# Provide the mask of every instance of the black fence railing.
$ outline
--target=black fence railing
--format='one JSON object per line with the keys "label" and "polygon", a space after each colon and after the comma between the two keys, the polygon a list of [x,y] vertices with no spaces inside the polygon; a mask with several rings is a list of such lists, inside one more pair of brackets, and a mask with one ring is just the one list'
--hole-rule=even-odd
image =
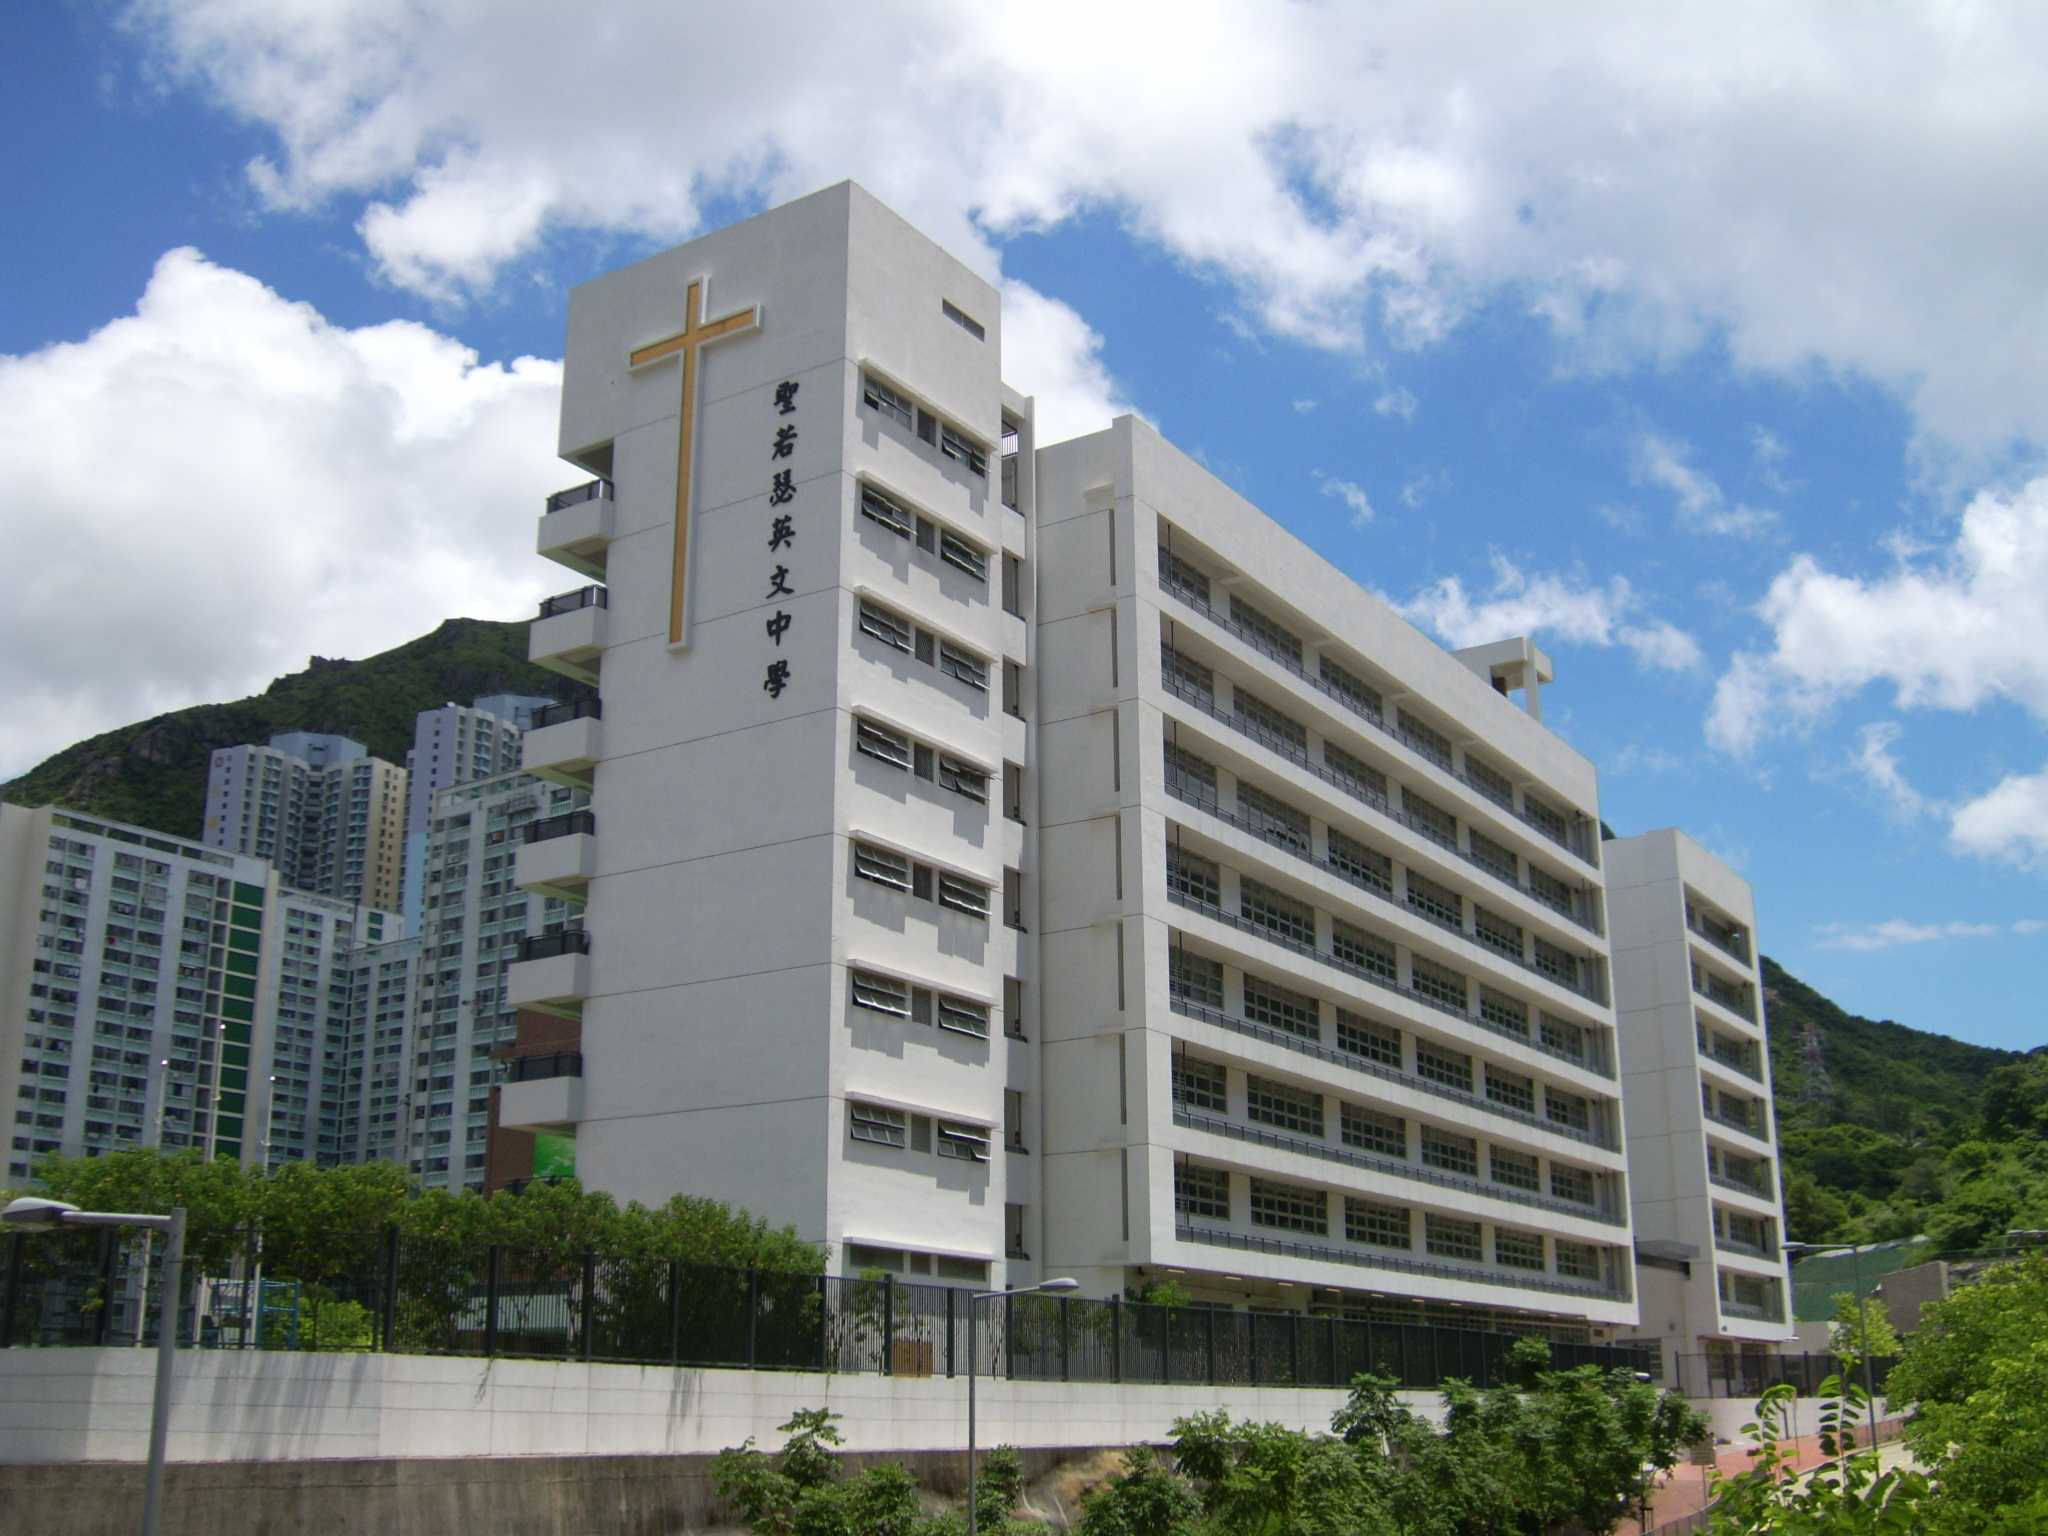
{"label": "black fence railing", "polygon": [[587,931],[580,929],[571,929],[525,937],[520,940],[518,959],[524,961],[550,958],[571,954],[587,954],[590,950],[590,937]]}
{"label": "black fence railing", "polygon": [[589,585],[582,588],[545,598],[539,605],[538,618],[543,619],[592,607],[608,608],[608,589],[600,585]]}
{"label": "black fence railing", "polygon": [[577,1051],[559,1052],[515,1058],[507,1062],[506,1083],[547,1080],[562,1077],[581,1077],[583,1073],[583,1056]]}
{"label": "black fence railing", "polygon": [[[1514,1380],[1512,1335],[1359,1319],[1023,1295],[983,1303],[971,1316],[967,1288],[685,1264],[650,1257],[406,1238],[387,1232],[360,1235],[353,1252],[316,1282],[298,1278],[288,1319],[267,1304],[264,1343],[272,1348],[328,1349],[921,1376],[965,1374],[971,1327],[980,1371],[1019,1380],[1343,1387],[1362,1371],[1391,1376],[1410,1389],[1433,1389],[1456,1377],[1486,1386]],[[161,1277],[138,1266],[135,1246],[96,1232],[17,1236],[0,1247],[0,1342],[8,1346],[119,1345],[154,1336]],[[249,1329],[223,1325],[239,1282],[210,1279],[203,1263],[180,1302],[180,1334],[184,1340],[225,1348],[254,1342]],[[1553,1364],[1659,1372],[1658,1350],[1553,1343]],[[247,1274],[262,1255],[250,1251],[213,1265]]]}
{"label": "black fence railing", "polygon": [[592,696],[547,705],[535,712],[532,718],[532,729],[536,730],[582,718],[602,719],[602,702],[600,697]]}
{"label": "black fence railing", "polygon": [[612,500],[614,493],[613,483],[607,479],[597,479],[576,487],[550,494],[546,501],[546,511],[551,513],[592,500]]}
{"label": "black fence railing", "polygon": [[[1790,1383],[1799,1396],[1817,1396],[1822,1383],[1832,1376],[1851,1381],[1860,1389],[1864,1381],[1860,1363],[1850,1367],[1832,1354],[1806,1354],[1755,1356],[1732,1354],[1703,1354],[1677,1356],[1677,1382],[1667,1383],[1690,1398],[1756,1398],[1773,1385]],[[1882,1391],[1894,1358],[1873,1356],[1871,1378],[1878,1392]]]}
{"label": "black fence railing", "polygon": [[572,835],[595,833],[595,816],[590,810],[578,810],[535,820],[525,827],[523,837],[525,843],[532,844]]}

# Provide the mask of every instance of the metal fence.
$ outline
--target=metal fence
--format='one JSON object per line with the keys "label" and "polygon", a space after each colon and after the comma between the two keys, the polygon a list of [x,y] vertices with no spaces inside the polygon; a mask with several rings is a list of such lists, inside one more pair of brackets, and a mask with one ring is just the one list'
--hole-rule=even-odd
{"label": "metal fence", "polygon": [[[1409,1389],[1435,1389],[1454,1377],[1485,1386],[1513,1381],[1513,1335],[1361,1319],[1026,1295],[984,1302],[970,1314],[970,1290],[957,1287],[687,1264],[653,1257],[411,1238],[390,1232],[365,1235],[317,1280],[262,1275],[260,1254],[237,1256],[224,1279],[198,1271],[178,1306],[180,1338],[203,1347],[291,1347],[920,1376],[965,1374],[971,1325],[977,1370],[1021,1380],[1343,1387],[1362,1371],[1392,1377]],[[107,1231],[13,1236],[0,1254],[0,1343],[8,1347],[124,1344],[153,1339],[161,1320],[160,1277],[139,1264],[140,1248]],[[1658,1351],[1553,1343],[1552,1364],[1660,1374]]]}
{"label": "metal fence", "polygon": [[[1670,1384],[1688,1398],[1754,1398],[1781,1382],[1791,1384],[1799,1396],[1817,1396],[1828,1377],[1841,1377],[1861,1388],[1865,1380],[1860,1364],[1848,1368],[1832,1354],[1785,1354],[1755,1357],[1731,1353],[1683,1355],[1676,1358],[1677,1380]],[[1894,1358],[1872,1357],[1871,1380],[1881,1394]]]}

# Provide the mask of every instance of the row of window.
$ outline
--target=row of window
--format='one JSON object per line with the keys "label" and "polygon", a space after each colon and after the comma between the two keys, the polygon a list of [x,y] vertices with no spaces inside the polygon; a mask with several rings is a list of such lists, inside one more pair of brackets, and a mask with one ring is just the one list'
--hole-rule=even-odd
{"label": "row of window", "polygon": [[988,798],[989,774],[978,765],[915,740],[906,734],[861,715],[855,721],[855,747],[860,753],[898,768],[985,805]]}
{"label": "row of window", "polygon": [[928,411],[883,381],[863,373],[863,405],[915,432],[919,440],[937,449],[942,456],[959,463],[978,477],[987,478],[987,448],[961,429]]}
{"label": "row of window", "polygon": [[909,510],[894,498],[865,481],[860,485],[860,509],[863,515],[901,537],[913,540],[917,547],[985,584],[988,578],[988,556],[981,548],[947,528]]}
{"label": "row of window", "polygon": [[912,894],[917,900],[935,901],[942,906],[985,920],[989,915],[990,887],[960,875],[915,861],[892,850],[856,840],[853,846],[853,871],[856,877]]}
{"label": "row of window", "polygon": [[913,624],[910,620],[864,597],[858,600],[857,631],[931,666],[982,693],[989,687],[989,662],[970,650]]}
{"label": "row of window", "polygon": [[855,969],[851,973],[852,1003],[857,1007],[907,1019],[918,1024],[937,1027],[985,1039],[989,1036],[990,1006],[923,987],[876,972]]}
{"label": "row of window", "polygon": [[852,1140],[891,1149],[933,1153],[942,1158],[982,1163],[989,1159],[991,1137],[988,1128],[969,1123],[946,1120],[849,1100],[849,1129]]}

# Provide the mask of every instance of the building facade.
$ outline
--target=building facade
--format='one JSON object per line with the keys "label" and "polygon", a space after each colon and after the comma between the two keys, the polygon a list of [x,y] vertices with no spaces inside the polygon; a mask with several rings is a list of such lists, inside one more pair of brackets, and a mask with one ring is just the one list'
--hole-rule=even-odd
{"label": "building facade", "polygon": [[201,840],[212,846],[260,858],[276,866],[285,885],[384,911],[398,911],[403,879],[406,770],[368,755],[362,744],[341,736],[296,732],[274,736],[268,744],[219,749],[212,754]]}
{"label": "building facade", "polygon": [[521,885],[583,894],[583,933],[524,951],[508,1000],[578,1022],[581,1081],[515,1096],[574,1136],[583,1179],[625,1197],[714,1194],[829,1245],[834,1266],[969,1281],[1074,1273],[1097,1295],[1168,1280],[1210,1303],[1501,1322],[1595,1338],[1636,1316],[1593,770],[1533,717],[1548,662],[1524,642],[1453,658],[1137,421],[1041,450],[1029,401],[1002,385],[998,293],[856,187],[842,184],[584,285],[571,296],[561,452],[600,479],[549,501],[539,549],[595,583],[550,600],[530,633],[534,660],[602,690],[601,703],[543,723],[526,742],[526,770],[592,793],[579,830],[520,848]]}
{"label": "building facade", "polygon": [[1667,828],[1604,844],[1614,919],[1614,960],[1642,1297],[1640,1336],[1660,1339],[1671,1355],[1770,1351],[1795,1337],[1783,1243],[1782,1180],[1775,1148],[1769,1054],[1764,1029],[1753,894],[1749,884],[1682,832]]}
{"label": "building facade", "polygon": [[502,694],[478,697],[468,707],[451,703],[417,714],[414,745],[407,757],[407,799],[405,819],[405,874],[403,909],[416,932],[423,905],[424,856],[435,795],[452,786],[513,771],[520,766],[520,742],[535,713],[553,702],[545,698]]}

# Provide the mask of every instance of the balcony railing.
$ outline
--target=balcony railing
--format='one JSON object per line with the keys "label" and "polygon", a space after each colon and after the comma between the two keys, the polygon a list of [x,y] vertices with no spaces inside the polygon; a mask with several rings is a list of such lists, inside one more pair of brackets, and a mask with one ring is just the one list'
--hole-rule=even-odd
{"label": "balcony railing", "polygon": [[578,1050],[516,1058],[509,1063],[505,1079],[507,1083],[540,1081],[558,1078],[581,1078],[583,1074],[583,1056]]}
{"label": "balcony railing", "polygon": [[597,479],[582,485],[551,494],[546,501],[546,512],[553,513],[590,500],[610,500],[614,498],[614,485],[609,479]]}
{"label": "balcony railing", "polygon": [[1749,964],[1751,959],[1747,938],[1739,928],[1715,922],[1695,909],[1688,907],[1688,926],[1695,933],[1745,965]]}
{"label": "balcony railing", "polygon": [[1714,1123],[1768,1143],[1770,1138],[1768,1124],[1761,1114],[1752,1118],[1739,1118],[1733,1115],[1725,1114],[1715,1109],[1705,1109],[1704,1113],[1706,1118]]}
{"label": "balcony railing", "polygon": [[1751,1197],[1768,1200],[1772,1198],[1772,1192],[1766,1183],[1751,1183],[1719,1173],[1709,1172],[1710,1182],[1719,1187]]}
{"label": "balcony railing", "polygon": [[1749,1243],[1733,1237],[1717,1235],[1715,1239],[1715,1246],[1718,1250],[1756,1258],[1770,1258],[1774,1256],[1766,1246],[1760,1243]]}
{"label": "balcony railing", "polygon": [[530,823],[524,828],[523,841],[529,845],[573,835],[595,833],[595,816],[590,810],[578,810],[567,813],[540,819]]}
{"label": "balcony railing", "polygon": [[532,718],[532,728],[536,730],[582,718],[601,719],[603,711],[601,697],[592,696],[548,705],[535,712]]}
{"label": "balcony railing", "polygon": [[558,932],[524,937],[520,942],[518,957],[520,961],[530,961],[574,954],[588,954],[590,950],[590,937],[587,931],[580,929],[571,929]]}
{"label": "balcony railing", "polygon": [[1750,1022],[1755,1022],[1754,1003],[1750,987],[1746,984],[1738,985],[1695,967],[1693,977],[1695,991]]}
{"label": "balcony railing", "polygon": [[543,600],[539,607],[538,618],[545,619],[590,607],[608,608],[608,589],[601,585],[589,585],[571,592],[556,595]]}
{"label": "balcony railing", "polygon": [[1717,1043],[1710,1047],[1702,1047],[1701,1052],[1717,1063],[1758,1082],[1762,1081],[1760,1069],[1753,1050],[1727,1050]]}

